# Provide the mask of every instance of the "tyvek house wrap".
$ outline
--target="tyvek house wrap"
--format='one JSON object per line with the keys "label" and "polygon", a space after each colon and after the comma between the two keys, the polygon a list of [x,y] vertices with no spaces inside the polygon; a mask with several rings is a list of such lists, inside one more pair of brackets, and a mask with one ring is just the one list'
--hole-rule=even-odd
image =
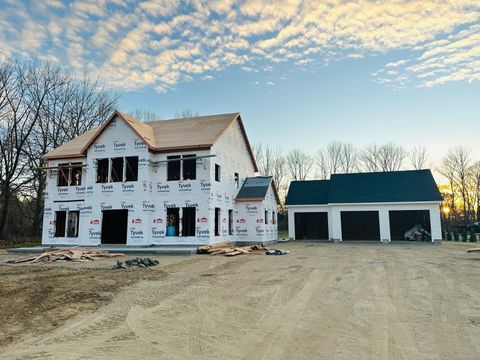
{"label": "tyvek house wrap", "polygon": [[[256,225],[246,227],[246,231],[236,222],[243,210],[243,205],[236,204],[234,199],[238,190],[233,181],[233,173],[239,172],[241,178],[254,175],[254,170],[237,122],[232,123],[211,150],[191,151],[163,154],[156,154],[149,152],[147,146],[128,126],[123,120],[115,118],[89,148],[85,159],[49,160],[49,167],[71,161],[83,161],[86,165],[82,174],[82,186],[56,187],[56,172],[50,172],[47,177],[43,234],[43,244],[68,244],[99,245],[101,237],[102,211],[110,209],[128,209],[127,245],[174,244],[203,244],[231,240],[263,241],[267,236],[272,239],[276,236],[276,227],[271,224],[260,229],[255,217],[247,218]],[[119,157],[123,156],[138,156],[138,181],[130,182],[96,183],[96,169],[97,159]],[[194,154],[198,156],[213,154],[217,157],[197,159],[196,180],[166,181],[166,163],[155,163],[166,159],[167,155]],[[195,236],[183,237],[179,236],[171,237],[166,236],[166,215],[168,207],[195,207],[196,213]],[[55,237],[55,210],[79,210],[79,238]],[[213,221],[216,207],[221,208],[220,236],[214,236],[214,226]],[[222,164],[222,178],[220,183],[214,180],[214,163]],[[228,235],[228,212],[233,209],[234,223],[233,235]]]}

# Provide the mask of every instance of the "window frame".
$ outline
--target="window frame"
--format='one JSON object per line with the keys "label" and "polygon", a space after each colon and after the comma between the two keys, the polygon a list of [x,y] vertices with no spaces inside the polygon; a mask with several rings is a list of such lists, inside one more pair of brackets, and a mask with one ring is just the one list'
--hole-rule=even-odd
{"label": "window frame", "polygon": [[[57,186],[58,187],[60,187],[69,186],[70,180],[70,168],[69,163],[61,163],[63,164],[58,164]],[[65,181],[61,181],[62,178]]]}
{"label": "window frame", "polygon": [[[124,160],[124,168],[125,166],[124,175],[125,173],[124,181],[127,182],[133,182],[138,181],[138,163],[139,157],[137,156],[126,156]],[[135,163],[134,169],[129,165],[130,159],[134,159]],[[135,175],[133,179],[129,179],[128,176],[129,173],[133,173]],[[129,170],[130,167],[130,172]]]}
{"label": "window frame", "polygon": [[[113,157],[115,158],[110,158],[110,167],[109,182],[115,183],[116,182],[123,182],[124,180],[125,166],[125,158],[123,157]],[[118,165],[114,165],[114,163],[121,162],[120,171],[119,175],[115,169]]]}
{"label": "window frame", "polygon": [[[96,159],[96,166],[97,164],[96,170],[97,174],[96,175],[96,183],[108,183],[110,179],[109,177],[110,173],[110,159],[108,158],[100,158]],[[105,181],[101,181],[100,178],[101,175],[99,174],[100,166],[100,162],[105,163],[106,165],[106,170],[104,176],[106,176],[106,180]]]}
{"label": "window frame", "polygon": [[215,207],[214,222],[214,235],[216,236],[220,236],[220,230],[221,218],[220,220],[221,214],[221,208]]}
{"label": "window frame", "polygon": [[[66,233],[67,215],[67,211],[63,210],[58,210],[60,211],[55,211],[55,232],[54,237],[65,237]],[[63,214],[63,227],[61,228],[59,228],[59,214]],[[63,228],[63,232],[62,230]]]}
{"label": "window frame", "polygon": [[[69,186],[81,186],[83,178],[83,163],[81,162],[77,162],[69,164],[71,165],[69,169]],[[74,183],[74,171],[76,171],[79,175],[79,183],[77,184]]]}
{"label": "window frame", "polygon": [[[181,162],[182,158],[181,155],[170,155],[172,156],[167,156],[167,181],[180,181],[182,177],[182,169]],[[177,165],[178,163],[178,178],[174,178],[170,176],[171,172],[170,167],[173,167],[173,165]]]}
{"label": "window frame", "polygon": [[228,212],[228,235],[233,235],[233,209],[229,209]]}
{"label": "window frame", "polygon": [[[184,180],[196,180],[196,154],[188,154],[186,155],[182,155],[181,168],[181,178]],[[193,165],[193,177],[186,178],[185,173],[185,162],[191,162]],[[189,159],[189,158],[193,158],[194,159]]]}
{"label": "window frame", "polygon": [[[77,210],[73,210],[75,211],[68,211],[67,213],[66,226],[66,237],[73,238],[78,238],[79,232],[79,228],[80,212]],[[70,235],[70,221],[71,217],[74,213],[76,216],[76,220],[75,224],[74,233],[73,235]]]}
{"label": "window frame", "polygon": [[215,163],[215,181],[217,182],[221,182],[221,166],[219,164]]}

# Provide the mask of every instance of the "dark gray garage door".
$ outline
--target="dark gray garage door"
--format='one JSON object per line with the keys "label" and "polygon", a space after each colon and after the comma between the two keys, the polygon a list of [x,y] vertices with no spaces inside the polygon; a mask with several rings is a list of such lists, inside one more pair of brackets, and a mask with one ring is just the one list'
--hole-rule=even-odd
{"label": "dark gray garage door", "polygon": [[327,212],[310,212],[308,213],[295,213],[295,240],[328,240],[328,217]]}
{"label": "dark gray garage door", "polygon": [[422,234],[417,235],[418,240],[430,241],[431,239],[429,235],[431,234],[430,215],[429,210],[402,210],[389,211],[390,229],[391,241],[400,240],[405,240],[405,233],[413,228],[414,226],[418,226],[426,230],[426,233],[422,231]]}
{"label": "dark gray garage door", "polygon": [[341,211],[341,218],[342,240],[380,240],[379,211]]}

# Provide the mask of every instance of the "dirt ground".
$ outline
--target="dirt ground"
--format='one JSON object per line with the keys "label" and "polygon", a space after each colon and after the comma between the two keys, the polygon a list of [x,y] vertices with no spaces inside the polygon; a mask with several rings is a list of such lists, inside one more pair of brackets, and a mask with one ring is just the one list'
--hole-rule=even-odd
{"label": "dirt ground", "polygon": [[[441,245],[393,244],[330,244],[290,243],[281,245],[292,252],[285,256],[244,255],[232,258],[220,256],[198,255],[186,257],[158,257],[161,267],[136,270],[110,270],[115,260],[104,260],[91,263],[44,265],[0,265],[0,359],[410,359],[480,359],[480,254],[465,254],[464,249],[472,244],[446,243]],[[13,257],[0,254],[0,261]]]}

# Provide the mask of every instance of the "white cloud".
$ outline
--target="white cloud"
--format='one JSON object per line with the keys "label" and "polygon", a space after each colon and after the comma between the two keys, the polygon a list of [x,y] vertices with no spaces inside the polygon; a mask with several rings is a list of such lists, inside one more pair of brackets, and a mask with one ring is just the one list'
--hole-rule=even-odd
{"label": "white cloud", "polygon": [[397,0],[393,1],[347,0],[318,1],[314,0],[145,0],[135,4],[118,0],[77,0],[66,5],[56,0],[47,0],[38,4],[36,12],[31,11],[33,0],[23,2],[9,2],[3,5],[0,17],[2,53],[33,57],[51,58],[75,69],[87,68],[98,73],[108,82],[123,89],[135,89],[150,85],[160,92],[172,90],[179,82],[195,79],[210,80],[212,72],[234,67],[246,72],[269,71],[274,64],[286,63],[303,70],[310,71],[345,58],[357,59],[375,54],[402,51],[402,58],[386,64],[372,75],[377,83],[400,86],[410,83],[420,86],[432,86],[452,81],[477,81],[479,77],[480,45],[480,2],[465,0],[457,0],[453,2],[430,0]]}

